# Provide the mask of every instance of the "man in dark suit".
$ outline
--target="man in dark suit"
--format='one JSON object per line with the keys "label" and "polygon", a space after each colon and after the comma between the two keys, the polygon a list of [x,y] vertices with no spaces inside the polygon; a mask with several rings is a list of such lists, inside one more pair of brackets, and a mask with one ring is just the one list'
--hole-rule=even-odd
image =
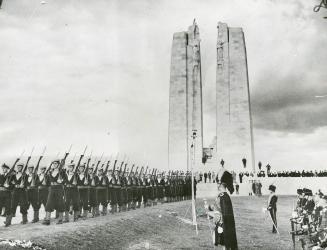
{"label": "man in dark suit", "polygon": [[269,189],[270,193],[268,201],[268,205],[267,210],[269,211],[271,218],[273,222],[273,226],[272,233],[277,233],[277,220],[276,216],[277,208],[277,202],[278,198],[275,193],[276,187],[277,186],[271,185],[270,184]]}
{"label": "man in dark suit", "polygon": [[207,173],[205,171],[204,176],[204,180],[206,184],[207,181]]}

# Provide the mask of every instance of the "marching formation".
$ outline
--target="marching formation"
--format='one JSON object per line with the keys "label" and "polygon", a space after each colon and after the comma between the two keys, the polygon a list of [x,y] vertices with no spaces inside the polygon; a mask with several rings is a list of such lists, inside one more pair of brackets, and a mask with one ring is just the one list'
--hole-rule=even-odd
{"label": "marching formation", "polygon": [[297,202],[292,215],[291,222],[292,231],[291,233],[294,246],[295,244],[295,236],[301,236],[300,240],[302,244],[302,248],[305,249],[309,248],[316,249],[327,249],[327,196],[323,194],[320,190],[314,195],[312,190],[305,188],[297,190],[298,198]]}
{"label": "marching formation", "polygon": [[101,162],[102,157],[91,165],[91,154],[86,161],[82,163],[86,148],[76,164],[73,160],[67,165],[66,162],[69,152],[61,159],[52,161],[49,166],[40,165],[44,152],[39,158],[36,166],[29,165],[30,155],[25,164],[19,163],[21,157],[17,158],[12,167],[2,164],[0,176],[0,206],[6,219],[4,223],[6,227],[10,225],[12,218],[16,213],[18,204],[22,215],[22,224],[28,223],[27,214],[31,205],[34,212],[32,223],[39,222],[39,210],[43,204],[46,214],[42,224],[50,225],[51,212],[56,212],[57,224],[69,222],[71,213],[75,222],[80,218],[87,219],[89,212],[94,217],[111,213],[121,212],[134,209],[156,205],[160,203],[186,200],[192,197],[192,181],[190,173],[185,173],[177,171],[159,172],[156,168],[150,171],[148,167],[137,167],[133,164],[129,170],[127,162],[121,161],[117,167],[118,160]]}

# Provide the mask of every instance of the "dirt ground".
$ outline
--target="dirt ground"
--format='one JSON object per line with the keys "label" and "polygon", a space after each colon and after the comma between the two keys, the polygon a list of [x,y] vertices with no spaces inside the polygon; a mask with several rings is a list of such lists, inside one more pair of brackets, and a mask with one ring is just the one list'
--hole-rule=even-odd
{"label": "dirt ground", "polygon": [[[159,205],[153,207],[90,219],[67,224],[44,226],[40,223],[23,225],[14,225],[8,228],[0,227],[0,239],[12,239],[29,240],[47,249],[127,249],[213,249],[212,242],[206,217],[198,217],[198,235],[196,235],[194,227],[185,221],[178,219],[180,217],[190,220],[191,216],[190,201],[185,201]],[[292,249],[291,238],[289,234],[290,228],[289,218],[291,214],[292,206],[295,197],[279,196],[277,217],[280,235],[276,234],[271,234],[272,224],[262,211],[262,207],[266,206],[267,197],[232,197],[237,230],[239,249]],[[203,199],[197,201],[197,213],[201,214],[203,210]],[[1,246],[0,249],[20,249]]]}

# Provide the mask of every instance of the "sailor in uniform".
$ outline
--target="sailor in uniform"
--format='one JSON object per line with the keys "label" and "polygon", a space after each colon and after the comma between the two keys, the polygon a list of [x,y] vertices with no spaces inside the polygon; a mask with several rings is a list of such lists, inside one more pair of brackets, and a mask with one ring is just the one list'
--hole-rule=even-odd
{"label": "sailor in uniform", "polygon": [[46,213],[46,216],[42,224],[46,225],[50,225],[51,212],[54,210],[57,210],[59,214],[58,220],[57,224],[62,224],[63,222],[63,213],[65,209],[65,201],[64,196],[65,194],[64,189],[64,185],[67,178],[66,174],[62,168],[60,168],[61,162],[58,160],[52,162],[50,166],[51,170],[50,174],[49,175],[50,186],[49,190],[48,197],[45,209]]}
{"label": "sailor in uniform", "polygon": [[39,182],[38,175],[34,173],[34,166],[28,166],[27,181],[27,190],[28,204],[31,204],[34,212],[34,217],[32,221],[32,223],[35,223],[39,221],[39,211],[40,207],[38,190],[38,186]]}
{"label": "sailor in uniform", "polygon": [[11,182],[14,187],[12,195],[12,201],[11,206],[12,210],[12,214],[15,214],[18,204],[20,207],[20,211],[22,215],[22,224],[26,224],[28,222],[27,217],[27,213],[28,205],[26,187],[26,175],[23,171],[24,165],[20,164],[18,165],[17,166],[17,170],[16,174],[12,175]]}
{"label": "sailor in uniform", "polygon": [[5,164],[3,164],[2,167],[2,171],[0,174],[0,208],[5,207],[5,212],[6,220],[4,223],[7,228],[10,224],[11,225],[12,216],[11,211],[11,188],[9,179],[11,178],[9,171],[10,167]]}

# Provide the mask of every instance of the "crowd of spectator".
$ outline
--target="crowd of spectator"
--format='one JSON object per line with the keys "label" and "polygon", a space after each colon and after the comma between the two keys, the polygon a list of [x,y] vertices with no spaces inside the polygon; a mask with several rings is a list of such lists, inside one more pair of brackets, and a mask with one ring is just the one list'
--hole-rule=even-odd
{"label": "crowd of spectator", "polygon": [[314,171],[310,170],[306,171],[302,170],[303,171],[277,171],[273,172],[269,171],[267,174],[265,171],[261,170],[255,174],[252,172],[240,172],[239,175],[239,179],[241,184],[244,177],[244,176],[249,177],[275,177],[327,177],[327,170]]}
{"label": "crowd of spectator", "polygon": [[316,171],[318,170],[312,171],[307,171],[301,170],[303,171],[284,171],[270,172],[268,173],[268,177],[325,177],[327,176],[327,172],[326,170],[322,171]]}

